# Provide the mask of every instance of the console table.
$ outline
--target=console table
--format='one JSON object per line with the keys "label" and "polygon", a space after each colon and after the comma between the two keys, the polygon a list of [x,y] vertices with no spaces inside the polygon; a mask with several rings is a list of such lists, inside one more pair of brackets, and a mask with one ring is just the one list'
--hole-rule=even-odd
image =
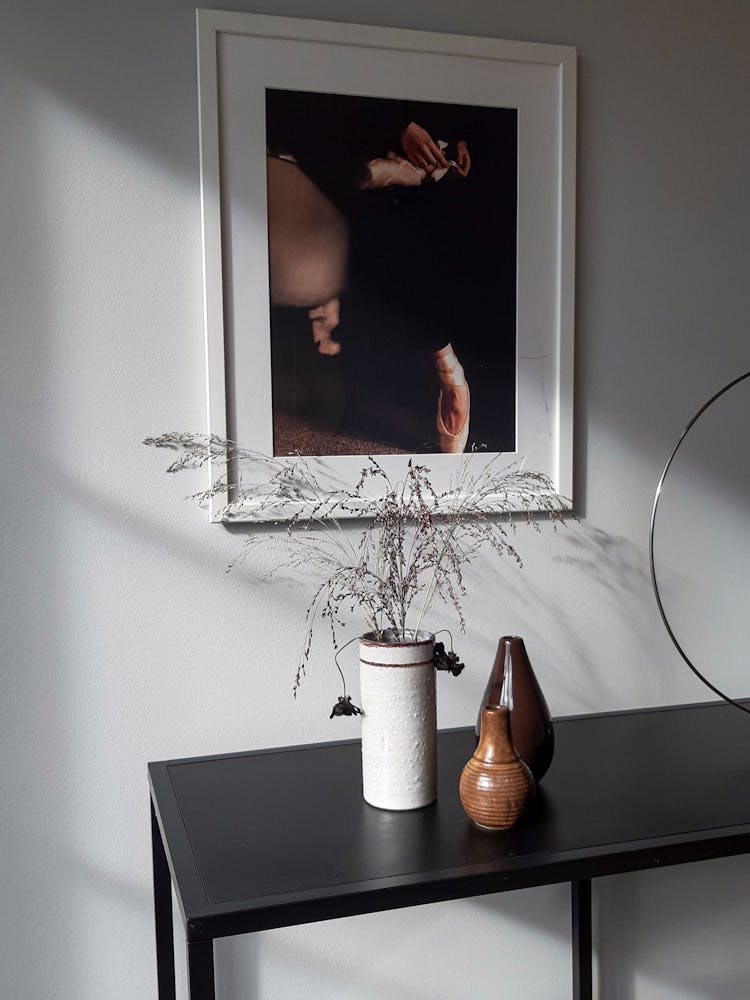
{"label": "console table", "polygon": [[555,722],[555,759],[521,825],[501,834],[480,833],[465,817],[457,795],[459,773],[474,748],[473,729],[447,730],[439,734],[439,797],[435,805],[405,813],[375,810],[361,799],[360,742],[352,741],[150,763],[156,938],[159,1000],[175,1000],[171,883],[175,885],[186,936],[191,1000],[214,1000],[213,940],[219,937],[532,886],[570,881],[572,889],[573,998],[583,1000],[592,998],[591,925],[591,878],[750,852],[750,719],[721,702],[701,705],[564,718]]}

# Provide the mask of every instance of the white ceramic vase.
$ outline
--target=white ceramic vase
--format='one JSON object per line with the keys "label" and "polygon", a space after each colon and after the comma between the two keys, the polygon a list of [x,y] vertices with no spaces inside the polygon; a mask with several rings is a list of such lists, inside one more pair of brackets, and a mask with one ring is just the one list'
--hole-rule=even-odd
{"label": "white ceramic vase", "polygon": [[428,805],[437,798],[436,715],[435,670],[433,663],[434,636],[426,632],[407,632],[407,641],[396,642],[387,630],[380,641],[371,633],[360,638],[360,682],[361,686],[363,795],[368,803],[381,809],[410,810]]}

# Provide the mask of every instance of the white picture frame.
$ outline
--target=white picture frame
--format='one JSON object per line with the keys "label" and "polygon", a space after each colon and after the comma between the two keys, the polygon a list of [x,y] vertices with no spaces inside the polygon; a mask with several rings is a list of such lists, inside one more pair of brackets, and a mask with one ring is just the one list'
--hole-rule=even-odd
{"label": "white picture frame", "polygon": [[[572,47],[230,12],[198,10],[197,17],[201,194],[208,432],[220,438],[233,436],[241,447],[269,454],[271,374],[263,102],[266,87],[361,95],[518,108],[516,452],[507,454],[507,462],[519,461],[549,476],[557,492],[573,503],[573,384],[576,120],[576,51]],[[333,482],[355,483],[364,457],[339,455],[315,460]],[[438,488],[451,477],[457,457],[437,454],[428,456]],[[405,456],[387,456],[382,463],[398,480]],[[233,512],[231,520],[259,520],[252,508]],[[215,498],[210,511],[211,520],[226,520]],[[211,462],[211,485],[225,470]],[[241,394],[237,391],[237,369],[246,372]],[[281,517],[295,516],[292,508]]]}

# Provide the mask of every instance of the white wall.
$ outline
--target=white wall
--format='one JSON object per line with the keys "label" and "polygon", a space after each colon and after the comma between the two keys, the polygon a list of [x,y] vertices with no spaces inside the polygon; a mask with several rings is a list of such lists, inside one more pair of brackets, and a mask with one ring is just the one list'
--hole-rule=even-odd
{"label": "white wall", "polygon": [[[204,428],[194,12],[188,0],[8,1],[0,41],[0,184],[2,365],[2,618],[2,997],[11,1000],[128,1000],[155,997],[145,763],[153,759],[354,735],[357,724],[326,719],[337,681],[322,645],[296,705],[289,691],[305,595],[290,588],[259,589],[247,574],[223,574],[238,539],[181,499],[199,480],[165,478],[163,457],[138,443],[151,432]],[[469,668],[461,682],[440,678],[440,724],[471,723],[499,631],[524,634],[554,713],[701,700],[705,695],[668,646],[650,594],[645,551],[651,494],[664,457],[686,418],[708,393],[748,365],[747,315],[749,128],[746,81],[750,10],[742,0],[652,0],[648,3],[493,0],[266,0],[264,12],[571,44],[580,54],[576,469],[583,525],[559,536],[522,537],[523,573],[487,561],[477,567],[465,653]],[[269,933],[217,945],[220,997],[311,998],[564,998],[569,992],[568,901],[562,886]],[[603,881],[596,892],[603,955],[602,996],[610,1000],[736,999],[750,994],[747,942],[749,861],[739,859]]]}

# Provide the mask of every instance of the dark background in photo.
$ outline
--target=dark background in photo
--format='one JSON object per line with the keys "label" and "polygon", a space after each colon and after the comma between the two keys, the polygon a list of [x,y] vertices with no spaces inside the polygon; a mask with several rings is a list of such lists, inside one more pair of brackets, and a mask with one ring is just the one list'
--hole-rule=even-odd
{"label": "dark background in photo", "polygon": [[[517,163],[517,110],[274,90],[266,90],[267,146],[271,156],[293,156],[300,168],[341,212],[349,227],[348,279],[340,297],[340,324],[331,334],[342,346],[337,356],[320,355],[313,341],[308,307],[271,306],[274,453],[315,455],[439,452],[435,422],[439,386],[432,354],[450,341],[465,371],[472,396],[469,444],[493,452],[515,450]],[[454,158],[458,140],[467,142],[472,164],[467,178],[452,176],[417,186],[359,190],[367,161],[394,152],[402,155],[400,132],[410,121],[419,124],[436,141],[447,141],[447,158]]]}

